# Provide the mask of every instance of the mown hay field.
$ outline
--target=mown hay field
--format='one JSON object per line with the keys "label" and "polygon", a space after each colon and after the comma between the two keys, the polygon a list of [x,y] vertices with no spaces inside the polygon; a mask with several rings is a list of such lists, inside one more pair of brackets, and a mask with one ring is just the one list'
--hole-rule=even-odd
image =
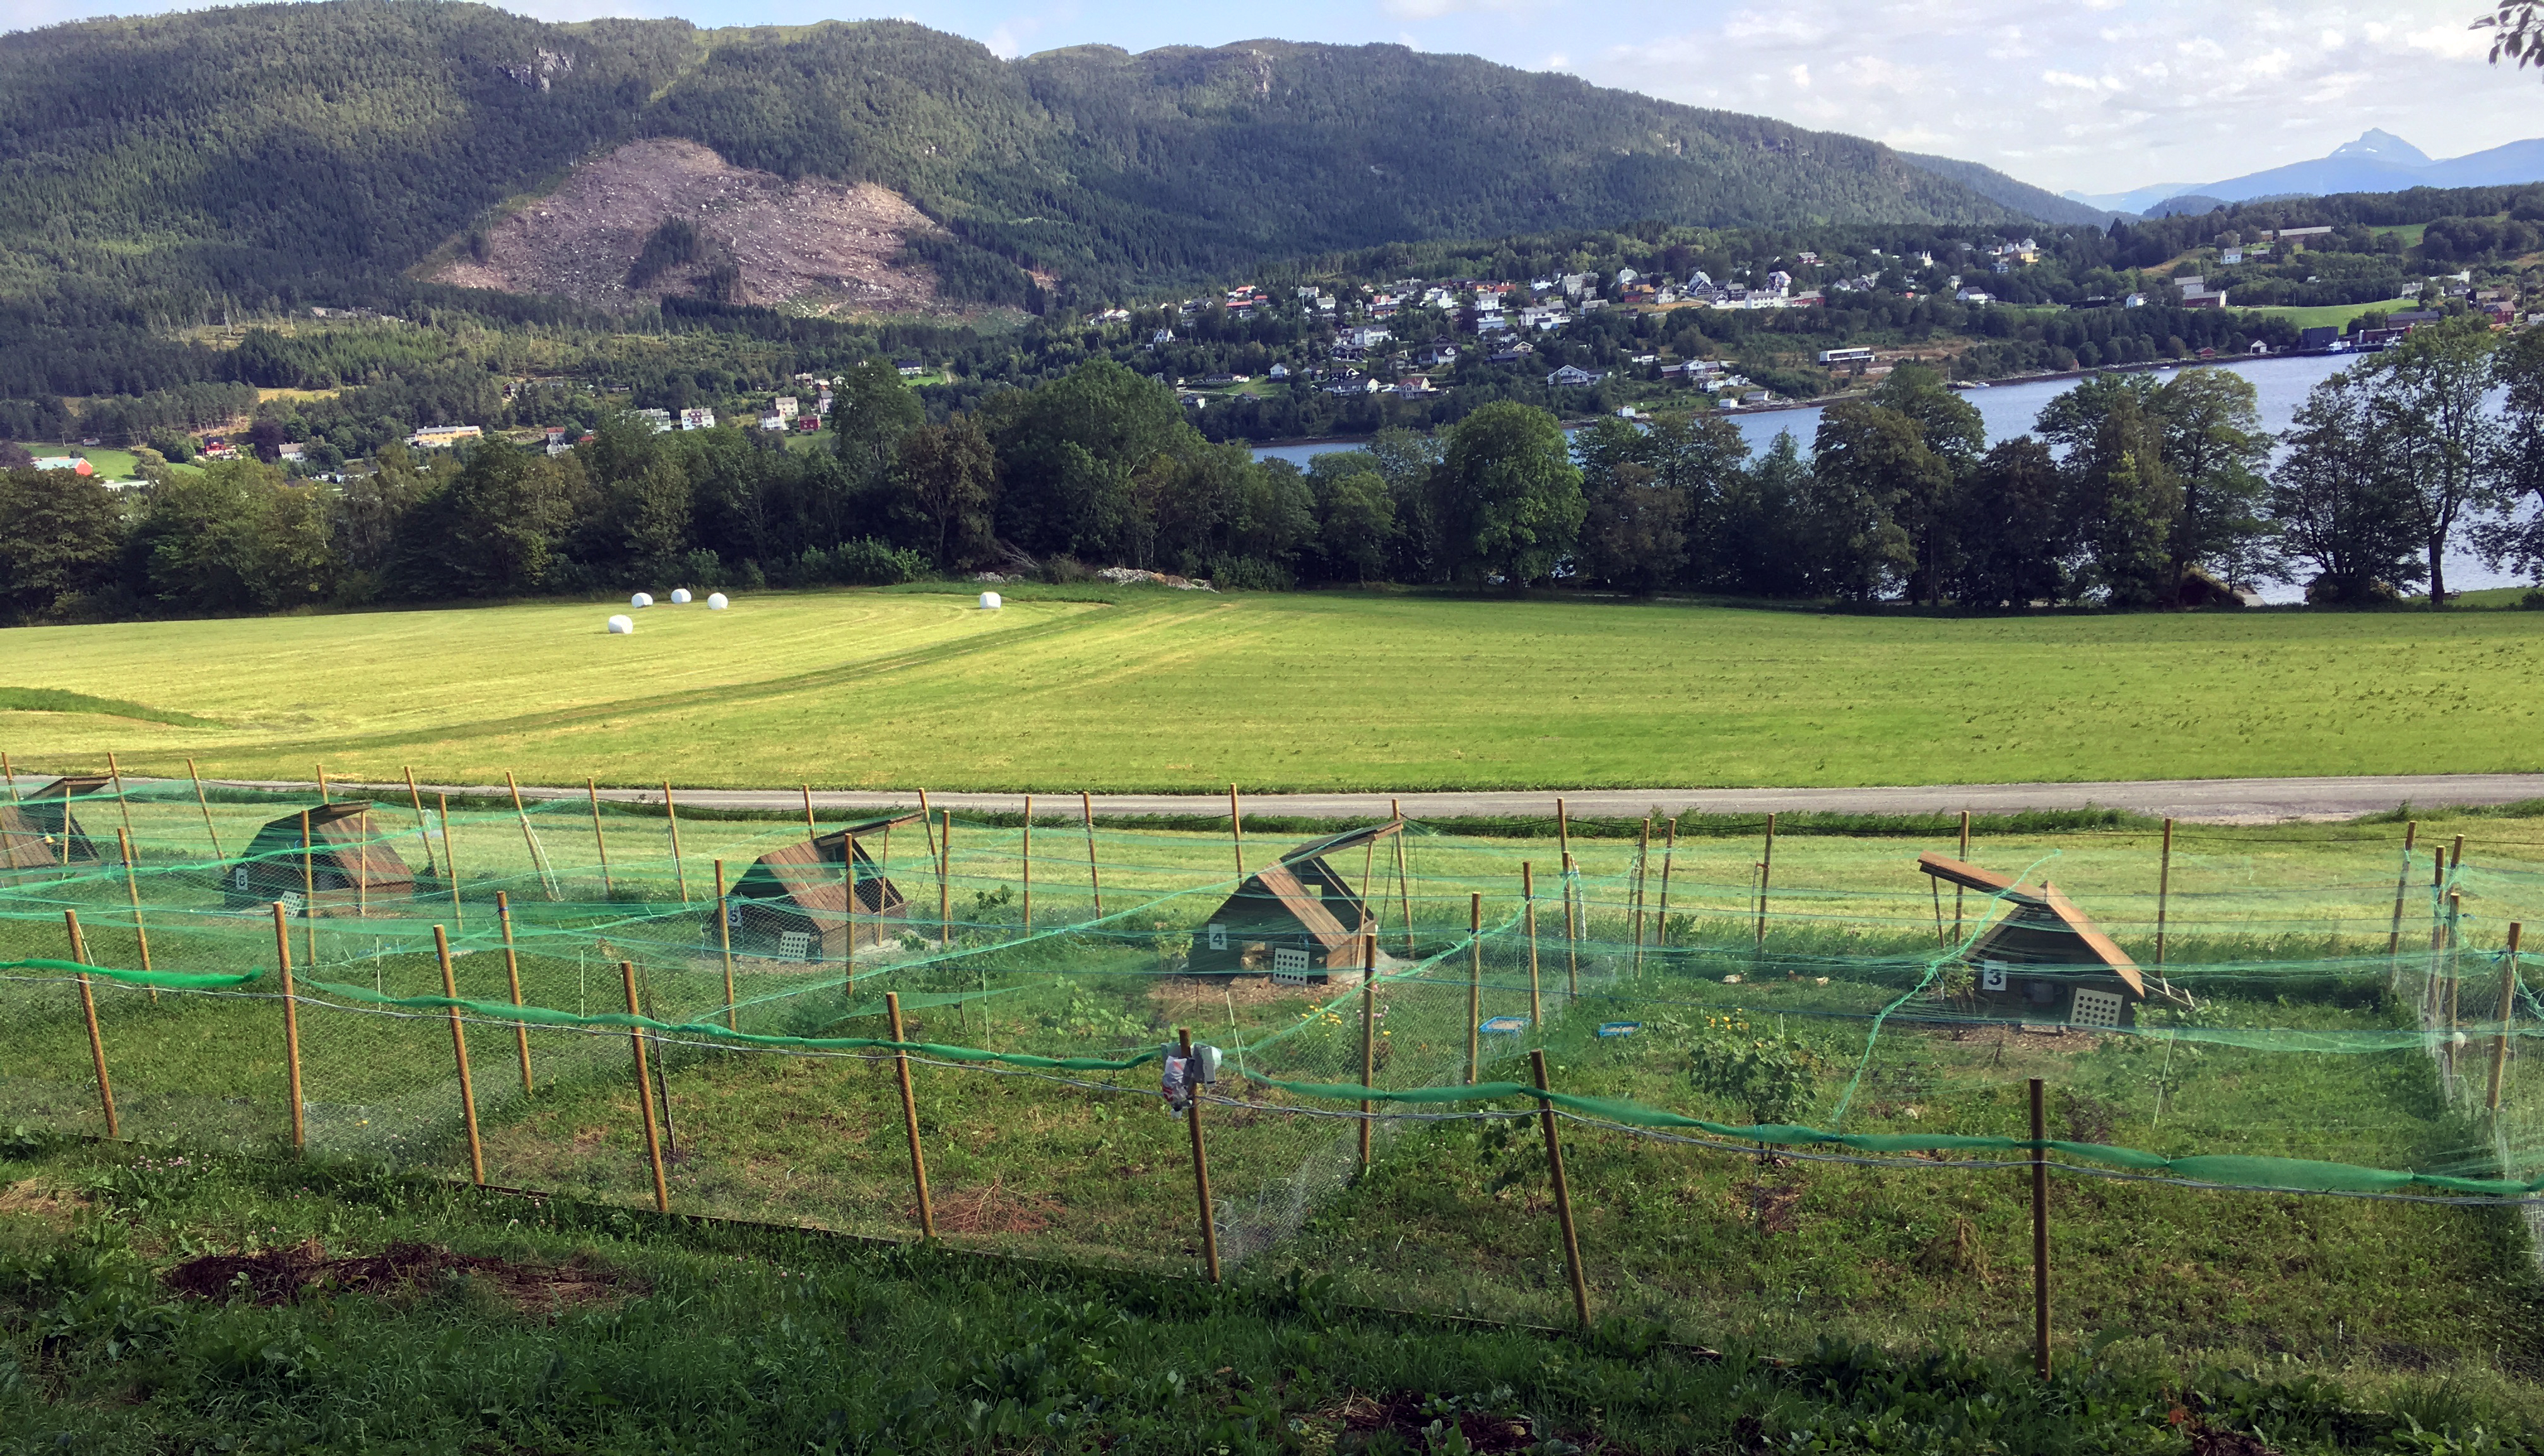
{"label": "mown hay field", "polygon": [[41,768],[96,766],[112,748],[136,772],[179,772],[190,754],[217,777],[394,777],[405,764],[435,780],[645,784],[1070,790],[1349,789],[1850,785],[2534,770],[2543,766],[2544,615],[2510,612],[2280,613],[1936,619],[1609,602],[1472,599],[1391,593],[1230,594],[1013,587],[1001,612],[977,611],[969,589],[740,593],[730,612],[658,605],[628,638],[604,634],[605,602],[43,628],[0,632],[0,747]]}

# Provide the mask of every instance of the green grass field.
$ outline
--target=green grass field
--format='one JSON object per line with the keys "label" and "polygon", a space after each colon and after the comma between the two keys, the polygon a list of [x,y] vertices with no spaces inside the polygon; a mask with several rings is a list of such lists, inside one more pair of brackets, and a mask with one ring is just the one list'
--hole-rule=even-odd
{"label": "green grass field", "polygon": [[2301,307],[2283,306],[2237,308],[2237,312],[2286,320],[2300,329],[2329,326],[2346,329],[2351,321],[2367,312],[2387,312],[2418,307],[2411,299],[2345,305]]}
{"label": "green grass field", "polygon": [[119,480],[135,478],[138,470],[137,458],[129,451],[112,448],[65,443],[31,443],[26,446],[32,454],[38,457],[68,455],[83,457],[91,461],[100,480]]}
{"label": "green grass field", "polygon": [[[839,1451],[1253,1453],[1927,1451],[2165,1454],[2204,1450],[2518,1452],[2540,1414],[2530,1388],[2484,1370],[2381,1376],[2281,1357],[2229,1368],[2127,1338],[2065,1353],[2054,1382],[2037,1382],[2017,1360],[1960,1353],[1899,1357],[1832,1341],[1786,1360],[1727,1340],[1721,1354],[1669,1345],[1626,1325],[1588,1339],[1349,1309],[1319,1285],[1259,1276],[1214,1292],[1182,1280],[1106,1274],[496,1194],[318,1166],[13,1140],[0,1147],[0,1445],[17,1451],[208,1449]],[[194,1259],[230,1257],[271,1278],[302,1248],[332,1260],[373,1256],[414,1245],[386,1275],[209,1289]]]}
{"label": "green grass field", "polygon": [[1000,614],[975,611],[968,588],[744,593],[728,613],[657,606],[629,638],[604,635],[605,603],[37,628],[0,632],[0,740],[20,764],[88,768],[115,749],[129,769],[248,777],[394,777],[404,764],[438,780],[638,783],[1031,789],[1391,788],[1881,784],[2523,770],[2544,766],[2535,682],[2544,680],[2544,616],[2520,612],[2072,616],[1986,620],[1372,593],[1231,594],[1015,587]]}

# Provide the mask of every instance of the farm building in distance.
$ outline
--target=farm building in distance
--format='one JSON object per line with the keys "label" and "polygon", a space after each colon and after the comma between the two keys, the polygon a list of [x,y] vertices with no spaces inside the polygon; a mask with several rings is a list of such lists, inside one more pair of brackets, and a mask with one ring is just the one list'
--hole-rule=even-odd
{"label": "farm building in distance", "polygon": [[410,899],[415,891],[415,874],[395,851],[374,837],[369,803],[327,804],[263,824],[241,857],[230,865],[223,879],[224,906],[235,910],[280,901],[295,916],[364,915],[375,905]]}
{"label": "farm building in distance", "polygon": [[[890,830],[921,820],[914,811],[849,825],[762,855],[729,889],[719,910],[735,954],[765,958],[800,961],[844,959],[853,946],[881,946],[894,932],[889,923],[909,920],[908,900],[867,848],[869,840],[881,837],[887,863]],[[704,928],[707,945],[721,945],[722,938],[712,918]],[[850,915],[847,882],[852,856],[855,886],[854,911]]]}
{"label": "farm building in distance", "polygon": [[1400,833],[1399,820],[1312,840],[1283,854],[1274,865],[1248,877],[1196,934],[1186,966],[1187,974],[1209,976],[1267,974],[1282,980],[1324,982],[1335,969],[1357,970],[1361,961],[1360,941],[1375,925],[1363,894],[1350,886],[1324,857],[1356,847],[1374,848],[1377,841]]}
{"label": "farm building in distance", "polygon": [[18,871],[102,863],[99,848],[71,810],[72,801],[106,792],[112,782],[107,776],[72,776],[57,779],[0,808],[0,870]]}
{"label": "farm building in distance", "polygon": [[2134,1025],[2136,1008],[2147,1000],[2146,980],[2135,962],[2054,886],[2045,881],[2038,893],[2018,888],[2015,878],[1930,852],[1919,857],[1919,870],[1935,879],[2003,898],[2010,911],[1976,938],[1962,956],[1974,974],[1969,996],[1984,1013],[2002,1020],[2103,1029]]}

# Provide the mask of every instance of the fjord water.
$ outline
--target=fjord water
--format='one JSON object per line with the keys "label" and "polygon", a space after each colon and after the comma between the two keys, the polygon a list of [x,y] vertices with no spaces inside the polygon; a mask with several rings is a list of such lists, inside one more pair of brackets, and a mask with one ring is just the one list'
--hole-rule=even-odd
{"label": "fjord water", "polygon": [[[2254,383],[2263,428],[2275,434],[2285,432],[2310,389],[2325,377],[2359,360],[2354,354],[2315,354],[2242,359],[2206,366],[2232,369]],[[1991,443],[2028,432],[2045,404],[2076,386],[2073,377],[2004,384],[1969,391],[1963,396],[1978,409]],[[1731,417],[1755,453],[1764,453],[1781,433],[1790,431],[1806,453],[1823,411],[1817,406],[1737,414]],[[2446,559],[2449,588],[2461,590],[2515,584],[2523,579],[2512,573],[2491,570],[2461,545]],[[1352,447],[1349,443],[1319,442],[1257,448],[1258,458],[1286,458],[1303,466],[1315,454]],[[2300,585],[2278,584],[2263,592],[2271,601],[2301,600]],[[2177,369],[2152,371],[2159,381],[2171,379]]]}

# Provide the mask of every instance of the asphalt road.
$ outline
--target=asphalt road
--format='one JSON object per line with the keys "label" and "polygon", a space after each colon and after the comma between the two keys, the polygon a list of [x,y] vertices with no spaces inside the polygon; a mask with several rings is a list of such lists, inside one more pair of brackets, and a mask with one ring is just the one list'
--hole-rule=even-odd
{"label": "asphalt road", "polygon": [[[1244,795],[1246,813],[1336,819],[1386,816],[1394,803],[1415,819],[1552,813],[1558,796],[1578,817],[1613,818],[1691,812],[1720,814],[1814,811],[1889,814],[2106,807],[2206,823],[2258,823],[2347,818],[2410,805],[2418,806],[2497,805],[2544,797],[2544,774],[2468,774],[1798,789],[1725,789],[1434,792],[1401,795],[1331,793]],[[1217,795],[1097,794],[1092,808],[1102,816],[1225,813],[1228,797]],[[803,805],[802,790],[675,790],[679,805],[701,808],[792,808]],[[885,809],[917,805],[917,793],[815,791],[811,800],[821,808]],[[961,810],[1019,811],[1025,797],[1014,793],[931,793],[928,803]],[[482,796],[504,794],[504,786],[433,784],[424,791]],[[1037,811],[1066,812],[1076,806],[1076,795],[1035,795]],[[606,801],[658,803],[659,790],[602,789]],[[581,798],[584,789],[522,786],[524,799]],[[219,781],[260,788],[313,788],[309,783]]]}

